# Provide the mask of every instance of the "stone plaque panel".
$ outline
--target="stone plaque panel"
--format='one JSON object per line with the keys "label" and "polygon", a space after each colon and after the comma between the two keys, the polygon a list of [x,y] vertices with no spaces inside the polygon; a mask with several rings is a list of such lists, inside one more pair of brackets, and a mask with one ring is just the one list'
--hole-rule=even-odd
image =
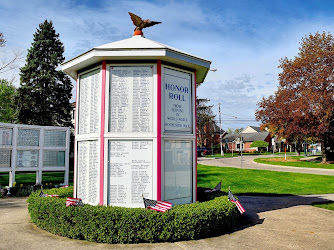
{"label": "stone plaque panel", "polygon": [[145,197],[152,197],[153,189],[153,167],[152,163],[153,159],[153,154],[152,141],[148,140],[136,140],[132,141],[118,140],[109,140],[109,188],[108,201],[109,205],[128,207],[143,207],[143,202],[142,195]]}
{"label": "stone plaque panel", "polygon": [[39,146],[39,138],[40,132],[39,130],[27,129],[18,129],[18,138],[17,145],[20,146]]}
{"label": "stone plaque panel", "polygon": [[6,149],[0,149],[0,168],[10,168],[11,166],[11,152],[13,151]]}
{"label": "stone plaque panel", "polygon": [[110,99],[109,112],[109,132],[153,132],[153,66],[143,66],[141,67],[111,67]]}
{"label": "stone plaque panel", "polygon": [[0,127],[0,145],[12,145],[12,133],[13,129],[12,128],[8,128]]}
{"label": "stone plaque panel", "polygon": [[65,165],[65,151],[52,151],[44,150],[43,153],[43,166],[46,167],[64,167]]}
{"label": "stone plaque panel", "polygon": [[48,130],[44,131],[44,146],[47,147],[65,147],[66,145],[66,131],[63,131]]}
{"label": "stone plaque panel", "polygon": [[77,164],[77,197],[82,199],[84,203],[95,205],[99,204],[99,186],[100,180],[99,175],[100,171],[99,158],[99,144],[97,140],[91,141],[78,141],[77,156],[78,157]]}
{"label": "stone plaque panel", "polygon": [[39,152],[36,150],[18,150],[17,153],[17,159],[16,163],[18,168],[23,167],[33,168],[37,168],[38,166],[38,162]]}
{"label": "stone plaque panel", "polygon": [[100,68],[91,72],[84,74],[80,76],[79,87],[79,97],[78,132],[79,134],[83,134],[98,133],[99,129],[101,112],[100,108],[101,98],[101,85]]}

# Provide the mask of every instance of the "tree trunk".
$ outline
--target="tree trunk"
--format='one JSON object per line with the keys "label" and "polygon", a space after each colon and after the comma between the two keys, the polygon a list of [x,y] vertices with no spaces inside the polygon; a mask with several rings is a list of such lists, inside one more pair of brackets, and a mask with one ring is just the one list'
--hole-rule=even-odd
{"label": "tree trunk", "polygon": [[295,147],[296,145],[295,152],[296,150],[296,155],[299,156],[301,155],[299,154],[303,151],[302,147],[302,143],[300,142],[296,142]]}
{"label": "tree trunk", "polygon": [[321,142],[322,159],[322,163],[326,163],[329,162],[334,161],[334,149],[333,142],[330,138],[329,136],[325,136]]}

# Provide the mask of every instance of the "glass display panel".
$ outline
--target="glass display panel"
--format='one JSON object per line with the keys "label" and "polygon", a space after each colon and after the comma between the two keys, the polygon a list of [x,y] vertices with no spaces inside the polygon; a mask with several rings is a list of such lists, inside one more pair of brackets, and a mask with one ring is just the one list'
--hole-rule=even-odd
{"label": "glass display panel", "polygon": [[8,128],[0,127],[0,145],[12,145],[12,133],[13,129],[12,128]]}
{"label": "glass display panel", "polygon": [[164,81],[163,85],[164,99],[164,126],[165,132],[173,132],[192,133],[193,129],[192,112],[192,99],[191,78],[191,74],[178,71],[165,68],[164,71]]}
{"label": "glass display panel", "polygon": [[192,154],[193,156],[192,141],[165,141],[164,146],[164,199],[171,202],[176,204],[181,203],[188,203],[192,202],[193,190],[192,179],[193,181],[193,169]]}
{"label": "glass display panel", "polygon": [[40,132],[39,130],[25,129],[18,129],[18,138],[17,145],[20,146],[39,146],[39,138]]}
{"label": "glass display panel", "polygon": [[100,105],[101,101],[101,85],[100,68],[91,72],[84,74],[80,76],[79,85],[79,98],[78,131],[79,134],[83,134],[98,133],[99,130],[101,111]]}
{"label": "glass display panel", "polygon": [[66,145],[66,131],[63,131],[48,130],[44,131],[44,146],[49,147],[65,147]]}
{"label": "glass display panel", "polygon": [[36,150],[18,150],[17,153],[17,159],[16,161],[17,167],[32,167],[30,168],[38,167],[38,162],[39,152]]}
{"label": "glass display panel", "polygon": [[43,154],[43,166],[46,167],[64,167],[65,165],[65,151],[44,151]]}
{"label": "glass display panel", "polygon": [[0,149],[0,168],[10,168],[11,166],[11,152],[13,151],[5,149]]}
{"label": "glass display panel", "polygon": [[146,66],[144,67],[111,67],[110,70],[111,73],[109,107],[109,132],[153,132],[153,66]]}
{"label": "glass display panel", "polygon": [[109,141],[109,185],[108,204],[110,205],[130,207],[143,207],[143,201],[142,196],[152,199],[153,185],[153,163],[152,165],[153,157],[153,148],[152,141],[145,140],[125,141],[119,140],[115,141]]}

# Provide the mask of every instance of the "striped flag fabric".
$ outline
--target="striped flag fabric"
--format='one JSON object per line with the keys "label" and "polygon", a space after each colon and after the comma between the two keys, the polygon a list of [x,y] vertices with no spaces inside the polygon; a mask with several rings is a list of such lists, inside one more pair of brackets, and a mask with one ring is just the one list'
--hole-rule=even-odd
{"label": "striped flag fabric", "polygon": [[66,207],[73,206],[78,206],[83,205],[82,200],[79,198],[67,197],[66,203]]}
{"label": "striped flag fabric", "polygon": [[235,198],[229,188],[228,193],[228,200],[236,204],[237,207],[240,213],[242,214],[246,211],[242,206],[239,201]]}
{"label": "striped flag fabric", "polygon": [[147,199],[143,197],[144,204],[146,209],[149,209],[161,212],[165,212],[170,209],[172,208],[172,203],[164,201],[159,201],[148,199]]}
{"label": "striped flag fabric", "polygon": [[208,193],[209,193],[217,191],[220,191],[221,189],[221,180],[216,187],[214,189],[210,190],[206,190],[203,192]]}
{"label": "striped flag fabric", "polygon": [[39,197],[59,197],[59,195],[57,194],[52,195],[46,194],[45,195],[41,189],[41,194],[40,192]]}

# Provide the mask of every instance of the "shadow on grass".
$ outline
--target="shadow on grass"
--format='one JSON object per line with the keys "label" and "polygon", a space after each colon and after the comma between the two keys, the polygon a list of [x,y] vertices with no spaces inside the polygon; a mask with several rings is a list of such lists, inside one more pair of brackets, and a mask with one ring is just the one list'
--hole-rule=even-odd
{"label": "shadow on grass", "polygon": [[[253,226],[257,224],[262,224],[265,219],[260,219],[258,213],[276,210],[293,207],[295,206],[333,203],[334,199],[334,195],[296,195],[286,194],[288,195],[280,194],[251,193],[245,193],[236,195],[243,207],[245,208],[246,212],[242,215],[242,219],[239,227],[233,231],[241,230],[245,228]],[[226,192],[220,192],[216,192],[210,193],[210,199],[227,194]],[[198,192],[200,198],[201,193],[209,188],[199,188]]]}

